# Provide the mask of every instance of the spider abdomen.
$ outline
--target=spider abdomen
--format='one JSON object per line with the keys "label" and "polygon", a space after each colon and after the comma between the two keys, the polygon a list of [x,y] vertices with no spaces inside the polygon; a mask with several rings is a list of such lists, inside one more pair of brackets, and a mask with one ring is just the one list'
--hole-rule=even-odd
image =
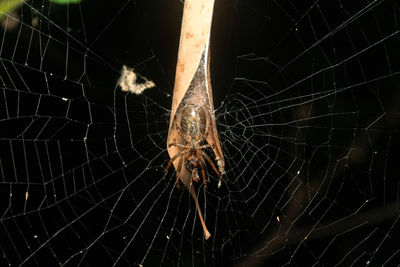
{"label": "spider abdomen", "polygon": [[181,114],[182,118],[181,127],[184,134],[187,142],[193,144],[204,139],[205,139],[206,120],[206,116],[205,112],[203,108],[195,105],[186,105],[183,109]]}

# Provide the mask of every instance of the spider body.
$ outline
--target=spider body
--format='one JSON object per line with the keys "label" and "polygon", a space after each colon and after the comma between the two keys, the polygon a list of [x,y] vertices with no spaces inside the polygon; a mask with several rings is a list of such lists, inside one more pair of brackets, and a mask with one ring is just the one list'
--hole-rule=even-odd
{"label": "spider body", "polygon": [[[205,169],[205,158],[221,180],[218,185],[219,188],[223,179],[221,173],[218,171],[213,162],[203,150],[206,148],[210,148],[215,149],[215,144],[211,143],[205,144],[201,144],[207,142],[211,127],[211,122],[210,113],[205,110],[203,105],[187,104],[182,106],[177,112],[174,126],[178,132],[178,136],[172,140],[172,143],[168,143],[168,147],[174,146],[179,150],[170,160],[164,171],[166,172],[174,161],[179,158],[179,161],[177,165],[176,186],[179,187],[181,182],[187,187],[195,202],[198,213],[206,240],[211,235],[207,229],[197,199],[196,194],[192,185],[192,181],[198,182],[200,180],[199,171],[200,170],[205,190],[207,187],[207,183]],[[220,158],[217,155],[217,161],[218,163]],[[176,139],[180,140],[178,143]]]}
{"label": "spider body", "polygon": [[[200,143],[205,140],[206,118],[205,114],[204,109],[196,107],[195,105],[186,105],[182,112],[181,123],[181,129],[184,136],[185,143],[188,147],[187,163],[185,165],[186,169],[191,172],[191,177],[193,181],[199,181],[200,179],[198,174],[199,160],[202,160],[202,156],[197,153],[198,149],[202,150]],[[208,185],[204,182],[205,187]]]}
{"label": "spider body", "polygon": [[[183,141],[182,143],[173,142],[167,145],[170,146],[176,146],[182,149],[175,155],[169,162],[165,170],[166,171],[175,160],[180,157],[179,167],[177,171],[179,173],[184,166],[191,174],[191,179],[194,181],[199,181],[200,179],[198,172],[200,170],[205,188],[207,188],[207,183],[205,171],[205,159],[207,160],[220,179],[223,180],[221,174],[217,169],[209,156],[202,150],[209,147],[214,148],[214,144],[208,144],[202,145],[202,143],[206,141],[210,125],[210,121],[207,117],[206,112],[202,106],[192,104],[188,104],[181,108],[180,112],[177,112],[177,120],[176,127],[180,136]],[[179,187],[179,178],[177,174],[177,184]]]}
{"label": "spider body", "polygon": [[187,143],[192,144],[199,143],[204,140],[205,140],[206,118],[205,112],[203,108],[192,105],[188,105],[183,108],[181,115],[181,128],[184,135],[184,139]]}

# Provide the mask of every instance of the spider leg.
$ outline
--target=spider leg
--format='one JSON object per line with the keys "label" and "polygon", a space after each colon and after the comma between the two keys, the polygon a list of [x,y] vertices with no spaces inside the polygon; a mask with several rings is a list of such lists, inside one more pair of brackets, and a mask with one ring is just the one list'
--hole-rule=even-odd
{"label": "spider leg", "polygon": [[222,153],[217,134],[216,126],[215,125],[215,121],[213,122],[210,112],[206,112],[206,121],[205,139],[210,145],[216,158],[219,170],[224,174],[225,174],[225,166]]}
{"label": "spider leg", "polygon": [[215,146],[215,144],[205,144],[207,145],[200,146],[200,149],[210,148],[208,147],[214,148]]}
{"label": "spider leg", "polygon": [[213,169],[215,173],[219,176],[220,180],[222,180],[224,183],[225,181],[222,176],[220,172],[217,169],[215,165],[209,157],[205,152],[200,150],[200,152],[203,156],[208,162]]}
{"label": "spider leg", "polygon": [[[168,170],[174,161],[183,154],[185,154],[185,150],[181,150],[183,151],[177,153],[173,158],[171,158],[164,170],[164,173],[167,173]],[[179,190],[180,189],[182,188],[180,178],[179,180],[178,174],[180,171],[182,167],[182,162],[183,164],[182,157],[180,161],[178,164],[178,168],[176,172],[177,173],[176,178],[176,186]]]}
{"label": "spider leg", "polygon": [[[181,183],[185,184],[181,180],[178,175],[179,174],[181,173],[182,167],[184,164],[183,158],[186,156],[183,155],[180,159],[178,165],[178,167],[176,171],[176,187],[179,189],[184,188],[181,185]],[[180,152],[182,153],[186,152],[184,151]]]}
{"label": "spider leg", "polygon": [[[207,182],[206,178],[205,167],[204,160],[202,159],[200,160],[199,161],[199,167],[201,171],[201,174],[203,181],[205,191],[207,188]],[[201,157],[200,155],[199,159]]]}
{"label": "spider leg", "polygon": [[187,149],[191,147],[191,146],[180,144],[178,144],[174,142],[172,143],[171,143],[168,145],[169,147],[174,146],[181,147]]}
{"label": "spider leg", "polygon": [[170,159],[167,165],[164,170],[164,173],[166,173],[174,161],[180,156],[184,153],[184,150],[178,153],[173,157]]}
{"label": "spider leg", "polygon": [[[213,143],[211,147],[213,151],[215,156],[216,156],[216,160],[218,165],[219,170],[223,173],[221,174],[225,174],[225,166],[222,154],[222,151],[221,154],[220,154],[218,149],[216,145],[214,144]],[[221,159],[222,157],[222,161]]]}
{"label": "spider leg", "polygon": [[189,187],[188,189],[195,203],[196,207],[199,217],[203,230],[206,241],[211,235],[208,230],[205,224],[201,210],[201,209],[199,205],[197,197],[195,192],[194,189],[193,183],[191,182]]}

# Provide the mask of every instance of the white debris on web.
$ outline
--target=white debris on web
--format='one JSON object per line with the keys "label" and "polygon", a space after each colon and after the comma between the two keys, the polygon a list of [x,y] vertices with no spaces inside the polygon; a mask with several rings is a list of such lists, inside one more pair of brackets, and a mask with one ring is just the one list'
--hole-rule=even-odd
{"label": "white debris on web", "polygon": [[[144,90],[154,87],[155,87],[155,83],[142,76],[136,73],[135,73],[133,69],[129,68],[124,65],[121,72],[121,76],[118,83],[121,88],[121,90],[125,92],[129,92],[133,93],[137,95],[141,94]],[[143,79],[145,81],[143,83],[139,83],[138,84],[137,79],[139,75],[139,78]]]}

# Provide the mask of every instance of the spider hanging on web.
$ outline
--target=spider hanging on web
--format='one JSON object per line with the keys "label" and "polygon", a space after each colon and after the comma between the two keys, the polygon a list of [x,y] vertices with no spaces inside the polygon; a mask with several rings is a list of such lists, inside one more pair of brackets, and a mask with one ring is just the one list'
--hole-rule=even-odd
{"label": "spider hanging on web", "polygon": [[[167,172],[170,166],[178,159],[179,159],[176,169],[176,184],[178,188],[181,182],[187,187],[195,202],[196,207],[206,240],[211,236],[205,224],[193,185],[193,181],[198,182],[200,178],[198,173],[199,169],[203,180],[204,188],[207,189],[207,183],[205,169],[205,158],[219,178],[218,189],[221,185],[221,181],[224,181],[221,173],[207,154],[203,150],[207,148],[212,148],[216,156],[216,159],[219,167],[223,166],[219,155],[219,151],[214,143],[206,140],[214,140],[210,135],[213,130],[211,122],[211,117],[210,113],[206,111],[203,105],[190,103],[191,104],[182,104],[178,110],[174,122],[175,127],[177,134],[168,145],[168,147],[175,147],[177,150],[176,154],[170,159],[164,171]],[[207,141],[207,144],[202,144]],[[222,167],[222,172],[225,170]]]}
{"label": "spider hanging on web", "polygon": [[[207,182],[205,170],[205,158],[219,178],[218,189],[221,185],[221,181],[225,181],[213,162],[203,149],[210,148],[216,149],[214,143],[202,145],[202,144],[207,138],[209,134],[211,126],[211,123],[203,107],[192,104],[186,104],[183,108],[179,115],[180,119],[175,125],[179,135],[183,139],[183,143],[177,143],[175,138],[172,143],[168,144],[169,147],[174,146],[181,148],[181,150],[175,156],[171,158],[165,169],[166,172],[176,159],[180,158],[178,165],[177,173],[179,173],[184,166],[191,174],[191,180],[197,182],[200,180],[198,170],[200,169],[205,189],[207,188]],[[178,174],[177,176],[177,187],[180,184]],[[218,155],[217,157],[217,163],[218,161]]]}

